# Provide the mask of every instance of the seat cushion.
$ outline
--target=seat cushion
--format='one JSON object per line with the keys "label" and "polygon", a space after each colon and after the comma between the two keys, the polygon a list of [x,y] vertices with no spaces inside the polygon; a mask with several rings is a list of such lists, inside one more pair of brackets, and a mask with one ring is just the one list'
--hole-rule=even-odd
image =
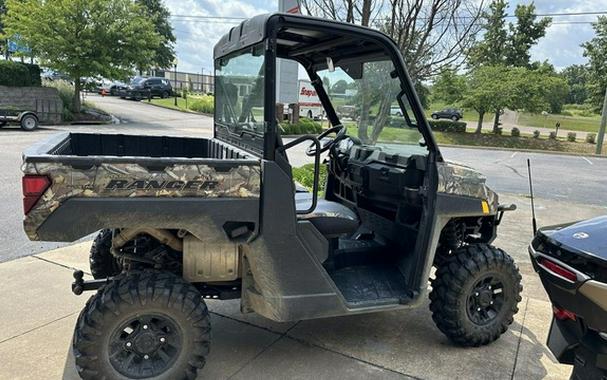
{"label": "seat cushion", "polygon": [[[346,234],[351,234],[355,232],[359,225],[359,219],[355,212],[349,208],[337,202],[330,201],[323,199],[318,199],[316,208],[311,213],[305,214],[298,214],[298,220],[309,220],[325,237],[334,237]],[[295,194],[295,205],[297,210],[303,210],[310,207],[312,200],[312,193],[307,193],[299,192]]]}

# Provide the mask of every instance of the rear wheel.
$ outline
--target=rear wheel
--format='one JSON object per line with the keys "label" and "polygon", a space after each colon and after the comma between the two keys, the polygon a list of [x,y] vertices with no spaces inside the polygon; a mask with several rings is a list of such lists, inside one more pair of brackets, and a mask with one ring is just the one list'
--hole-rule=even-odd
{"label": "rear wheel", "polygon": [[23,130],[30,131],[36,129],[38,126],[38,121],[37,117],[31,114],[25,114],[21,119],[20,123]]}
{"label": "rear wheel", "polygon": [[210,343],[210,324],[208,310],[200,294],[194,287],[175,275],[156,271],[135,271],[116,278],[90,298],[78,319],[74,335],[73,346],[78,372],[83,379],[194,379],[198,370],[204,366]]}
{"label": "rear wheel", "polygon": [[169,97],[169,92],[167,91],[163,91],[161,94],[161,98],[165,99]]}
{"label": "rear wheel", "polygon": [[0,128],[1,128],[7,125],[7,122],[5,121],[0,121]]}
{"label": "rear wheel", "polygon": [[100,231],[95,238],[91,247],[89,258],[89,262],[92,276],[96,279],[101,279],[114,276],[121,272],[121,268],[117,259],[111,254],[112,236],[112,229],[105,229]]}
{"label": "rear wheel", "polygon": [[431,115],[432,119],[437,120],[439,119],[439,116],[437,114],[433,114]]}
{"label": "rear wheel", "polygon": [[456,122],[460,119],[456,116],[452,116],[451,119],[452,121]]}
{"label": "rear wheel", "polygon": [[457,344],[465,346],[478,346],[490,343],[499,338],[513,321],[513,317],[518,311],[518,304],[521,300],[520,292],[522,291],[521,276],[512,258],[502,250],[486,244],[474,244],[459,248],[437,269],[436,278],[432,283],[432,290],[430,294],[432,317],[438,328],[451,340]]}

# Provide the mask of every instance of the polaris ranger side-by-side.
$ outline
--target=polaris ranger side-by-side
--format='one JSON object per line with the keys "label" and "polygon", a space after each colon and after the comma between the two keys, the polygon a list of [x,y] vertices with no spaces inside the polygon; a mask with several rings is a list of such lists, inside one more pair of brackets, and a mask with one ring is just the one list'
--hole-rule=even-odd
{"label": "polaris ranger side-by-side", "polygon": [[[73,241],[101,229],[91,249],[91,271],[96,279],[85,281],[81,272],[75,273],[74,293],[97,289],[78,318],[73,345],[79,375],[86,379],[194,378],[198,369],[203,367],[210,347],[210,322],[204,298],[240,299],[242,313],[254,312],[278,322],[410,308],[425,302],[432,266],[436,266],[429,303],[437,327],[458,345],[477,346],[492,342],[508,329],[520,301],[521,277],[511,257],[491,245],[504,212],[515,207],[499,205],[497,195],[486,186],[484,177],[472,169],[444,161],[426,121],[396,44],[382,33],[363,27],[296,15],[274,14],[249,18],[220,39],[214,50],[216,75],[214,138],[208,139],[71,133],[59,136],[33,147],[24,154],[24,180],[25,230],[32,240]],[[278,126],[275,103],[277,58],[294,60],[304,66],[332,126],[318,136],[305,136],[283,143]],[[351,99],[361,111],[356,121],[341,121],[322,82],[323,77],[344,79],[358,93]],[[315,160],[314,189],[309,193],[294,184],[287,152],[297,144],[311,144],[305,152]],[[328,152],[326,191],[320,193],[319,171],[322,152]],[[390,109],[399,106],[406,128],[390,128]]]}

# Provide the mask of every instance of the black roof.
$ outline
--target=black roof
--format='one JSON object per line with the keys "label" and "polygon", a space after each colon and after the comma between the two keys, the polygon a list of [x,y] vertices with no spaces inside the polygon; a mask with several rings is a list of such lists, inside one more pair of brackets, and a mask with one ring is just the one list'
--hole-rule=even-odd
{"label": "black roof", "polygon": [[389,38],[379,31],[367,27],[326,19],[308,16],[276,12],[278,13],[261,14],[245,20],[238,25],[232,28],[228,33],[221,37],[214,47],[214,58],[222,57],[246,47],[253,45],[262,41],[267,36],[267,27],[271,18],[306,24],[322,25],[326,27],[360,32],[378,37]]}

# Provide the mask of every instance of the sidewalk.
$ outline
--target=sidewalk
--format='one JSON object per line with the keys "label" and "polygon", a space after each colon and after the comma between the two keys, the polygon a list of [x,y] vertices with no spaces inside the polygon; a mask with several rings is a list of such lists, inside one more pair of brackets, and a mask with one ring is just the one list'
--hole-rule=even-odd
{"label": "sidewalk", "polygon": [[[200,379],[309,379],[376,379],[567,379],[571,368],[556,364],[544,345],[551,317],[551,307],[527,257],[526,248],[530,238],[528,199],[511,195],[500,198],[503,203],[516,202],[520,210],[505,215],[496,244],[511,253],[520,266],[525,287],[523,300],[514,323],[506,334],[489,346],[477,348],[461,348],[453,346],[434,326],[427,304],[418,309],[288,323],[275,323],[253,314],[242,315],[239,311],[239,301],[208,301],[212,315],[212,349]],[[0,295],[0,321],[5,327],[0,334],[0,379],[78,379],[71,352],[71,339],[75,321],[88,296],[74,296],[69,289],[73,268],[88,270],[88,252],[90,241],[0,264],[0,276],[3,286]],[[599,215],[605,212],[604,208],[553,201],[537,200],[538,222],[543,225]]]}

